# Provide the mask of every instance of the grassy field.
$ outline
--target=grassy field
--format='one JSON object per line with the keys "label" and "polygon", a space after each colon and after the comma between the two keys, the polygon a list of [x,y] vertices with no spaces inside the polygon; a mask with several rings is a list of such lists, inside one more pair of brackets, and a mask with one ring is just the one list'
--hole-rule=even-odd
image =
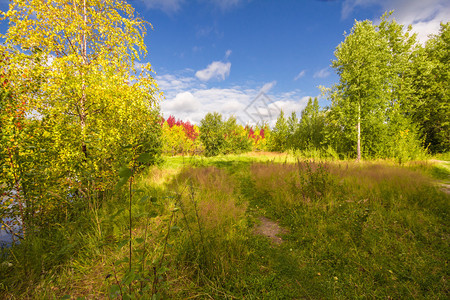
{"label": "grassy field", "polygon": [[[252,153],[209,158],[168,157],[164,165],[147,169],[136,177],[132,186],[131,220],[128,210],[129,200],[126,192],[111,196],[104,205],[91,204],[83,219],[61,224],[61,231],[39,234],[4,257],[0,269],[0,296],[13,299],[27,298],[133,298],[152,299],[152,293],[159,298],[186,299],[244,299],[415,298],[447,299],[449,295],[449,196],[442,185],[449,182],[448,162],[416,162],[400,166],[390,161],[361,162],[312,162],[284,154]],[[281,232],[276,240],[258,233],[266,219]],[[132,230],[130,267],[130,219]]]}

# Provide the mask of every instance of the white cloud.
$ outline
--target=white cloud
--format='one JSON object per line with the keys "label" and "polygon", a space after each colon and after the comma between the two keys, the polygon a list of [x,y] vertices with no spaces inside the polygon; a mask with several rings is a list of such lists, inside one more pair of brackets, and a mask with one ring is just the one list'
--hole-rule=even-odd
{"label": "white cloud", "polygon": [[306,74],[306,70],[303,70],[299,72],[298,75],[295,76],[294,81],[295,81],[301,78]]}
{"label": "white cloud", "polygon": [[194,75],[199,79],[203,81],[208,81],[212,79],[225,80],[225,78],[229,76],[230,72],[231,64],[230,62],[225,63],[218,61],[214,61],[205,69],[197,71]]}
{"label": "white cloud", "polygon": [[430,34],[437,34],[440,28],[440,23],[442,22],[447,23],[450,19],[450,1],[446,0],[345,0],[342,5],[342,18],[347,18],[358,7],[379,7],[381,12],[395,10],[393,15],[398,22],[404,25],[412,25],[413,31],[418,34],[418,38],[422,43],[425,42]]}
{"label": "white cloud", "polygon": [[51,54],[49,54],[49,56],[47,58],[47,66],[51,66],[55,60],[56,58],[56,56]]}
{"label": "white cloud", "polygon": [[171,14],[177,12],[181,9],[181,5],[183,4],[184,0],[141,0],[141,2],[143,2],[147,8],[152,9],[158,9],[168,14]]}
{"label": "white cloud", "polygon": [[186,76],[179,76],[171,74],[167,74],[163,75],[157,75],[156,80],[160,89],[165,92],[166,96],[170,93],[170,96],[175,95],[184,91],[192,87],[196,80],[194,77]]}
{"label": "white cloud", "polygon": [[174,115],[178,118],[198,124],[208,112],[219,112],[226,118],[232,115],[245,120],[243,111],[245,108],[246,103],[250,102],[253,95],[247,93],[243,91],[231,88],[223,88],[197,89],[194,87],[188,92],[184,92],[176,95],[175,99],[168,99],[160,104],[164,116]]}
{"label": "white cloud", "polygon": [[232,53],[232,49],[231,51],[230,49],[226,51],[225,56],[225,60],[226,58],[227,60]]}
{"label": "white cloud", "polygon": [[[166,74],[158,77],[159,86],[165,95],[165,99],[161,103],[161,110],[164,116],[174,115],[177,118],[197,124],[201,121],[208,112],[219,112],[225,118],[235,116],[240,123],[252,125],[262,121],[267,122],[270,126],[274,126],[280,110],[282,108],[286,115],[290,115],[292,111],[296,112],[298,116],[306,105],[308,97],[303,97],[299,90],[295,90],[282,93],[272,93],[268,96],[260,91],[263,90],[269,91],[276,83],[275,81],[264,84],[262,89],[254,87],[233,86],[229,88],[209,88],[204,84],[192,76]],[[263,100],[259,100],[262,94]]]}
{"label": "white cloud", "polygon": [[448,22],[450,19],[450,6],[443,8],[437,13],[433,19],[426,21],[427,20],[421,21],[417,21],[412,24],[412,31],[417,33],[417,36],[420,42],[424,43],[428,39],[429,35],[434,34],[438,34],[440,29],[440,22]]}
{"label": "white cloud", "polygon": [[174,99],[168,100],[164,103],[164,107],[169,110],[174,111],[192,112],[197,110],[200,106],[200,102],[195,98],[191,92],[181,92],[183,93],[178,93]]}
{"label": "white cloud", "polygon": [[294,100],[292,99],[288,99],[276,101],[275,102],[271,104],[277,107],[283,111],[286,117],[290,116],[292,112],[296,112],[299,117],[298,113],[300,112],[306,107],[309,97],[302,97],[302,98]]}
{"label": "white cloud", "polygon": [[306,105],[308,97],[304,97],[299,89],[280,93],[273,93],[271,92],[269,96],[264,93],[269,91],[276,85],[276,81],[265,83],[262,87],[256,83],[251,83],[245,86],[233,85],[226,88],[211,88],[205,83],[195,78],[193,70],[185,70],[172,74],[157,75],[156,79],[161,90],[164,94],[165,98],[161,103],[161,112],[165,118],[172,114],[177,118],[197,124],[201,121],[208,112],[218,112],[225,118],[235,116],[242,125],[249,124],[253,125],[257,123],[266,122],[271,126],[275,125],[280,109],[290,115],[293,110],[299,115]]}
{"label": "white cloud", "polygon": [[328,67],[326,67],[314,73],[313,78],[325,78],[329,76],[331,74]]}
{"label": "white cloud", "polygon": [[269,91],[270,90],[275,86],[277,82],[276,81],[272,81],[272,82],[267,83],[263,85],[263,87],[259,90],[264,93],[268,93]]}
{"label": "white cloud", "polygon": [[342,6],[341,13],[341,17],[344,19],[348,18],[357,6],[360,6],[365,7],[373,5],[377,3],[377,1],[375,0],[344,0]]}

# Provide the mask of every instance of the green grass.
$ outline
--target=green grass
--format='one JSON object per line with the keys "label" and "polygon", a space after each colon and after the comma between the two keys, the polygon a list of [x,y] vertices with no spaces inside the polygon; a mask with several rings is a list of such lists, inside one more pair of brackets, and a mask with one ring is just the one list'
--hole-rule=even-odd
{"label": "green grass", "polygon": [[443,180],[450,181],[450,163],[440,163],[442,164],[433,167],[431,171],[432,176],[437,179]]}
{"label": "green grass", "polygon": [[434,160],[430,160],[426,161],[411,162],[407,165],[414,170],[419,170],[424,173],[443,183],[450,183],[450,161]]}
{"label": "green grass", "polygon": [[436,154],[434,158],[437,160],[445,161],[449,162],[450,160],[450,152],[445,152],[447,153]]}
{"label": "green grass", "polygon": [[230,169],[234,166],[256,162],[288,162],[292,163],[296,161],[297,157],[293,154],[285,153],[257,152],[250,152],[252,153],[238,154],[220,155],[212,157],[194,156],[166,156],[163,160],[162,168],[167,169],[177,169],[185,166],[202,167],[210,166],[223,167]]}
{"label": "green grass", "polygon": [[[388,162],[320,162],[297,161],[293,155],[260,153],[209,158],[166,157],[164,165],[145,170],[136,179],[132,210],[133,220],[133,264],[140,274],[131,283],[131,296],[150,300],[154,282],[159,296],[176,299],[190,298],[247,299],[412,298],[447,299],[448,292],[449,196],[436,187],[435,180],[443,180],[448,173],[433,174],[436,164],[424,162],[401,166]],[[126,194],[119,194],[97,210],[86,212],[82,234],[75,227],[63,224],[60,231],[50,234],[46,238],[60,237],[45,250],[45,239],[33,240],[34,252],[25,252],[25,244],[12,253],[20,255],[12,268],[2,264],[0,281],[3,298],[58,298],[68,295],[73,297],[109,298],[111,287],[121,281],[127,270],[128,263],[120,263],[128,254],[127,246],[117,247],[126,236],[128,221]],[[253,228],[260,215],[278,222],[285,230],[282,244],[276,246],[265,237],[253,234]],[[26,279],[20,277],[30,272],[31,267],[33,276]],[[39,254],[46,253],[48,264]],[[64,246],[59,249],[54,247],[57,242]],[[146,238],[145,248],[140,238]],[[11,254],[5,262],[13,261]]]}

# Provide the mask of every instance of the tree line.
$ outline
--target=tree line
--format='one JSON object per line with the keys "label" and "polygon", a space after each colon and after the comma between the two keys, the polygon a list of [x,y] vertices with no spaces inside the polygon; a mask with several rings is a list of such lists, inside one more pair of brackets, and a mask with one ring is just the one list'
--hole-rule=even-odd
{"label": "tree line", "polygon": [[188,121],[177,120],[173,115],[169,116],[166,120],[162,117],[162,153],[166,155],[198,155],[213,156],[221,154],[237,154],[250,151],[267,150],[266,141],[267,143],[266,135],[271,131],[267,124],[252,126],[248,125],[244,126],[238,123],[235,117],[224,118],[220,113],[215,112],[213,113],[207,113],[198,126],[193,124]]}
{"label": "tree line", "polygon": [[208,113],[199,124],[200,152],[209,155],[244,152],[249,150],[284,151],[291,150],[306,153],[343,159],[348,158],[364,159],[379,158],[395,158],[401,161],[424,158],[426,154],[444,153],[450,151],[450,103],[449,99],[450,81],[450,23],[442,24],[439,34],[431,36],[425,45],[420,44],[411,30],[393,20],[389,20],[391,14],[385,13],[377,26],[370,21],[356,21],[350,33],[346,35],[345,40],[337,46],[332,66],[339,76],[339,82],[329,88],[322,88],[323,94],[332,104],[321,109],[317,99],[310,98],[299,118],[294,111],[288,118],[282,110],[273,129],[265,124],[256,127],[262,142],[255,146],[250,147],[250,128],[237,125],[234,117],[224,121],[219,113]]}
{"label": "tree line", "polygon": [[406,27],[388,19],[390,14],[385,13],[381,19],[380,24],[376,25],[369,21],[357,21],[343,42],[337,46],[332,66],[339,76],[339,82],[327,89],[323,89],[325,95],[331,101],[331,105],[321,109],[316,101],[309,101],[298,122],[295,112],[286,120],[282,113],[279,117],[273,132],[277,140],[272,150],[283,151],[289,149],[304,150],[310,148],[322,149],[341,157],[358,158],[382,158],[415,159],[426,153],[447,153],[450,149],[450,23],[442,24],[439,34],[431,36],[424,46],[417,42],[416,34],[411,34],[411,27]]}

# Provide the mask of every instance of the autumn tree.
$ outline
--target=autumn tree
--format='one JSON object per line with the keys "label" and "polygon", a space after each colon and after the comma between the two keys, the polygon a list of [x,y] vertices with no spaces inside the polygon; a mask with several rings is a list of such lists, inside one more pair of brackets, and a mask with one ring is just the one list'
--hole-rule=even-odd
{"label": "autumn tree", "polygon": [[[19,66],[31,56],[39,57],[41,63],[26,67],[37,76],[45,77],[38,91],[30,91],[28,98],[37,98],[36,109],[39,114],[45,117],[58,117],[55,125],[62,131],[71,126],[74,131],[70,145],[81,150],[84,161],[95,148],[88,149],[95,139],[101,139],[103,145],[123,134],[127,134],[147,121],[151,116],[150,111],[156,104],[155,83],[150,73],[150,65],[145,65],[138,71],[134,63],[146,54],[146,48],[142,37],[146,34],[146,22],[134,15],[134,9],[124,1],[105,0],[101,1],[84,0],[68,1],[47,1],[29,0],[27,1],[13,1],[8,12],[3,15],[9,20],[9,27],[5,38],[8,45],[20,49],[14,52],[15,63]],[[23,72],[25,67],[18,67],[17,73]],[[17,77],[21,74],[12,74]]]}
{"label": "autumn tree", "polygon": [[142,152],[150,153],[154,156],[158,155],[160,128],[157,109],[158,94],[149,63],[137,69],[135,62],[145,56],[146,48],[143,39],[148,23],[136,16],[132,7],[123,0],[53,0],[49,1],[31,0],[12,0],[8,12],[2,12],[3,19],[9,21],[8,32],[3,36],[9,63],[3,65],[10,81],[6,88],[14,103],[20,103],[24,109],[24,129],[20,132],[31,134],[32,138],[19,140],[13,164],[7,164],[9,172],[2,172],[2,182],[12,182],[11,178],[20,168],[21,183],[28,183],[27,187],[10,196],[26,198],[28,208],[40,209],[33,202],[43,196],[49,204],[44,207],[51,207],[67,198],[68,190],[74,189],[83,190],[85,196],[87,189],[102,191],[112,187],[117,177],[117,168]]}
{"label": "autumn tree", "polygon": [[270,128],[268,124],[263,122],[262,124],[258,124],[255,126],[248,126],[248,124],[245,128],[246,132],[248,132],[248,139],[252,147],[250,148],[254,151],[269,150],[267,149],[268,145],[267,143],[271,136]]}
{"label": "autumn tree", "polygon": [[162,123],[162,150],[164,154],[172,155],[181,154],[197,154],[201,152],[200,138],[198,138],[199,130],[197,126],[190,123],[189,121],[185,122],[181,120],[176,120],[174,116],[170,116]]}

